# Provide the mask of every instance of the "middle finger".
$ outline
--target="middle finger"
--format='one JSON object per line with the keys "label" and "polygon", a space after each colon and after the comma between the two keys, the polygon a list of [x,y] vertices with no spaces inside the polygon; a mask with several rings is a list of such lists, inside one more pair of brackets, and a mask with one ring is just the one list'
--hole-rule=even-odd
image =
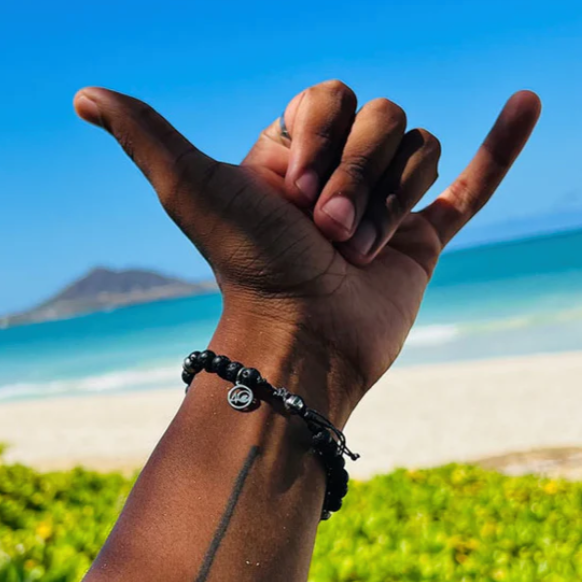
{"label": "middle finger", "polygon": [[370,194],[384,173],[395,154],[403,137],[406,127],[406,117],[404,111],[396,104],[386,99],[376,99],[366,104],[357,115],[343,151],[339,164],[327,182],[317,202],[314,212],[314,221],[322,233],[333,242],[343,242],[349,240],[355,232],[368,204]]}

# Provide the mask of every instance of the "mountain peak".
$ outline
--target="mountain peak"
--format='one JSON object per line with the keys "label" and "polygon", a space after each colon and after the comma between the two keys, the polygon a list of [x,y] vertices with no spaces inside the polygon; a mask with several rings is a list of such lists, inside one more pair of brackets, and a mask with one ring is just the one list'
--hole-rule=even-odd
{"label": "mountain peak", "polygon": [[117,270],[103,266],[97,266],[93,268],[84,276],[87,277],[103,274],[114,274],[119,272],[121,271]]}
{"label": "mountain peak", "polygon": [[116,270],[102,266],[97,266],[53,296],[28,312],[10,316],[2,320],[3,325],[9,325],[63,318],[121,306],[210,292],[216,289],[215,282],[192,283],[178,278],[169,277],[156,272],[140,269]]}

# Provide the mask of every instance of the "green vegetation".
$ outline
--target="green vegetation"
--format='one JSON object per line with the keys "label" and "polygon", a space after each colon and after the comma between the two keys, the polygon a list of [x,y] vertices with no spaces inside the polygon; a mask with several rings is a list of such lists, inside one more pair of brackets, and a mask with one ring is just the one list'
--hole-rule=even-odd
{"label": "green vegetation", "polygon": [[422,471],[398,471],[390,475],[377,477],[366,483],[355,483],[344,508],[320,529],[310,582],[382,582],[403,581],[558,582],[582,580],[582,484],[542,479],[532,476],[513,478],[467,466],[451,465],[437,469]]}
{"label": "green vegetation", "polygon": [[2,465],[0,469],[0,582],[75,582],[81,579],[95,557],[118,514],[131,487],[131,481],[118,474],[103,475],[79,469],[67,472],[41,474],[21,465]]}
{"label": "green vegetation", "polygon": [[[399,471],[361,483],[354,483],[343,510],[321,526],[309,582],[478,581],[491,582],[557,582],[582,580],[582,484],[529,477],[512,478],[468,466],[453,465],[425,471]],[[22,466],[0,465],[0,582],[75,582],[79,580],[95,556],[121,508],[133,481],[116,474],[102,475],[78,469],[68,472],[41,474]]]}

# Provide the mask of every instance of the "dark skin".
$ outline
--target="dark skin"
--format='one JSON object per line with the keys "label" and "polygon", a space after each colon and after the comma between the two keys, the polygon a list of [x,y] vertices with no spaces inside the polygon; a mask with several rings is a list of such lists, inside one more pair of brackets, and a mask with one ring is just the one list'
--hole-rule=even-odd
{"label": "dark skin", "polygon": [[[285,111],[285,121],[292,139],[282,138],[278,120],[265,130],[240,167],[219,163],[202,154],[147,105],[128,97],[101,89],[84,89],[74,102],[81,117],[110,131],[154,186],[166,211],[212,265],[224,296],[224,312],[210,348],[260,370],[273,384],[287,386],[341,428],[365,393],[394,362],[415,319],[425,289],[444,246],[490,198],[526,142],[540,114],[540,100],[530,92],[518,92],[509,101],[472,162],[434,202],[418,213],[411,210],[436,180],[440,146],[436,138],[421,128],[407,131],[403,109],[385,99],[369,102],[356,114],[355,94],[335,80],[310,88],[293,99]],[[323,471],[308,449],[304,427],[264,406],[251,414],[239,414],[227,406],[222,380],[201,374],[145,468],[118,523],[86,580],[161,581],[203,580],[306,581],[325,485]]]}

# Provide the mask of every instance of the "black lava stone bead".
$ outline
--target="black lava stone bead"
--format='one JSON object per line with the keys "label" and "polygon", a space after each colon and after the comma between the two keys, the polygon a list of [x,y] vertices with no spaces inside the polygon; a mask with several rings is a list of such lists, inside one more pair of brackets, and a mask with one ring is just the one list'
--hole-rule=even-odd
{"label": "black lava stone bead", "polygon": [[342,506],[342,498],[334,495],[327,495],[324,509],[331,512],[335,512],[340,510]]}
{"label": "black lava stone bead", "polygon": [[226,367],[225,372],[223,378],[228,381],[234,383],[240,370],[244,367],[240,362],[230,362]]}
{"label": "black lava stone bead", "polygon": [[348,472],[344,469],[341,469],[337,471],[334,471],[334,481],[340,483],[345,483],[347,484],[349,480],[349,476]]}
{"label": "black lava stone bead", "polygon": [[323,430],[316,433],[312,436],[312,443],[314,448],[319,449],[323,446],[329,445],[333,440],[329,432]]}
{"label": "black lava stone bead", "polygon": [[337,456],[330,457],[327,463],[329,470],[334,471],[338,471],[345,468],[345,460],[343,456],[339,455]]}
{"label": "black lava stone bead", "polygon": [[200,355],[200,362],[204,370],[211,372],[211,366],[212,362],[216,356],[211,350],[204,350]]}
{"label": "black lava stone bead", "polygon": [[256,387],[262,380],[261,376],[258,370],[251,368],[244,368],[239,371],[236,381],[252,389]]}
{"label": "black lava stone bead", "polygon": [[329,488],[331,493],[341,498],[345,497],[348,491],[348,483],[340,481],[336,482],[335,481],[331,483]]}
{"label": "black lava stone bead", "polygon": [[190,362],[190,366],[195,374],[201,371],[203,367],[200,359],[201,353],[200,351],[194,351],[187,358]]}
{"label": "black lava stone bead", "polygon": [[227,367],[230,363],[230,359],[225,356],[216,356],[212,361],[211,365],[212,371],[217,374],[223,379]]}
{"label": "black lava stone bead", "polygon": [[314,449],[322,455],[324,455],[327,457],[338,456],[338,446],[335,441],[327,431],[323,431],[312,436],[312,444]]}
{"label": "black lava stone bead", "polygon": [[182,377],[182,381],[187,385],[191,384],[194,378],[194,374],[191,373],[186,370],[183,370],[181,377]]}

